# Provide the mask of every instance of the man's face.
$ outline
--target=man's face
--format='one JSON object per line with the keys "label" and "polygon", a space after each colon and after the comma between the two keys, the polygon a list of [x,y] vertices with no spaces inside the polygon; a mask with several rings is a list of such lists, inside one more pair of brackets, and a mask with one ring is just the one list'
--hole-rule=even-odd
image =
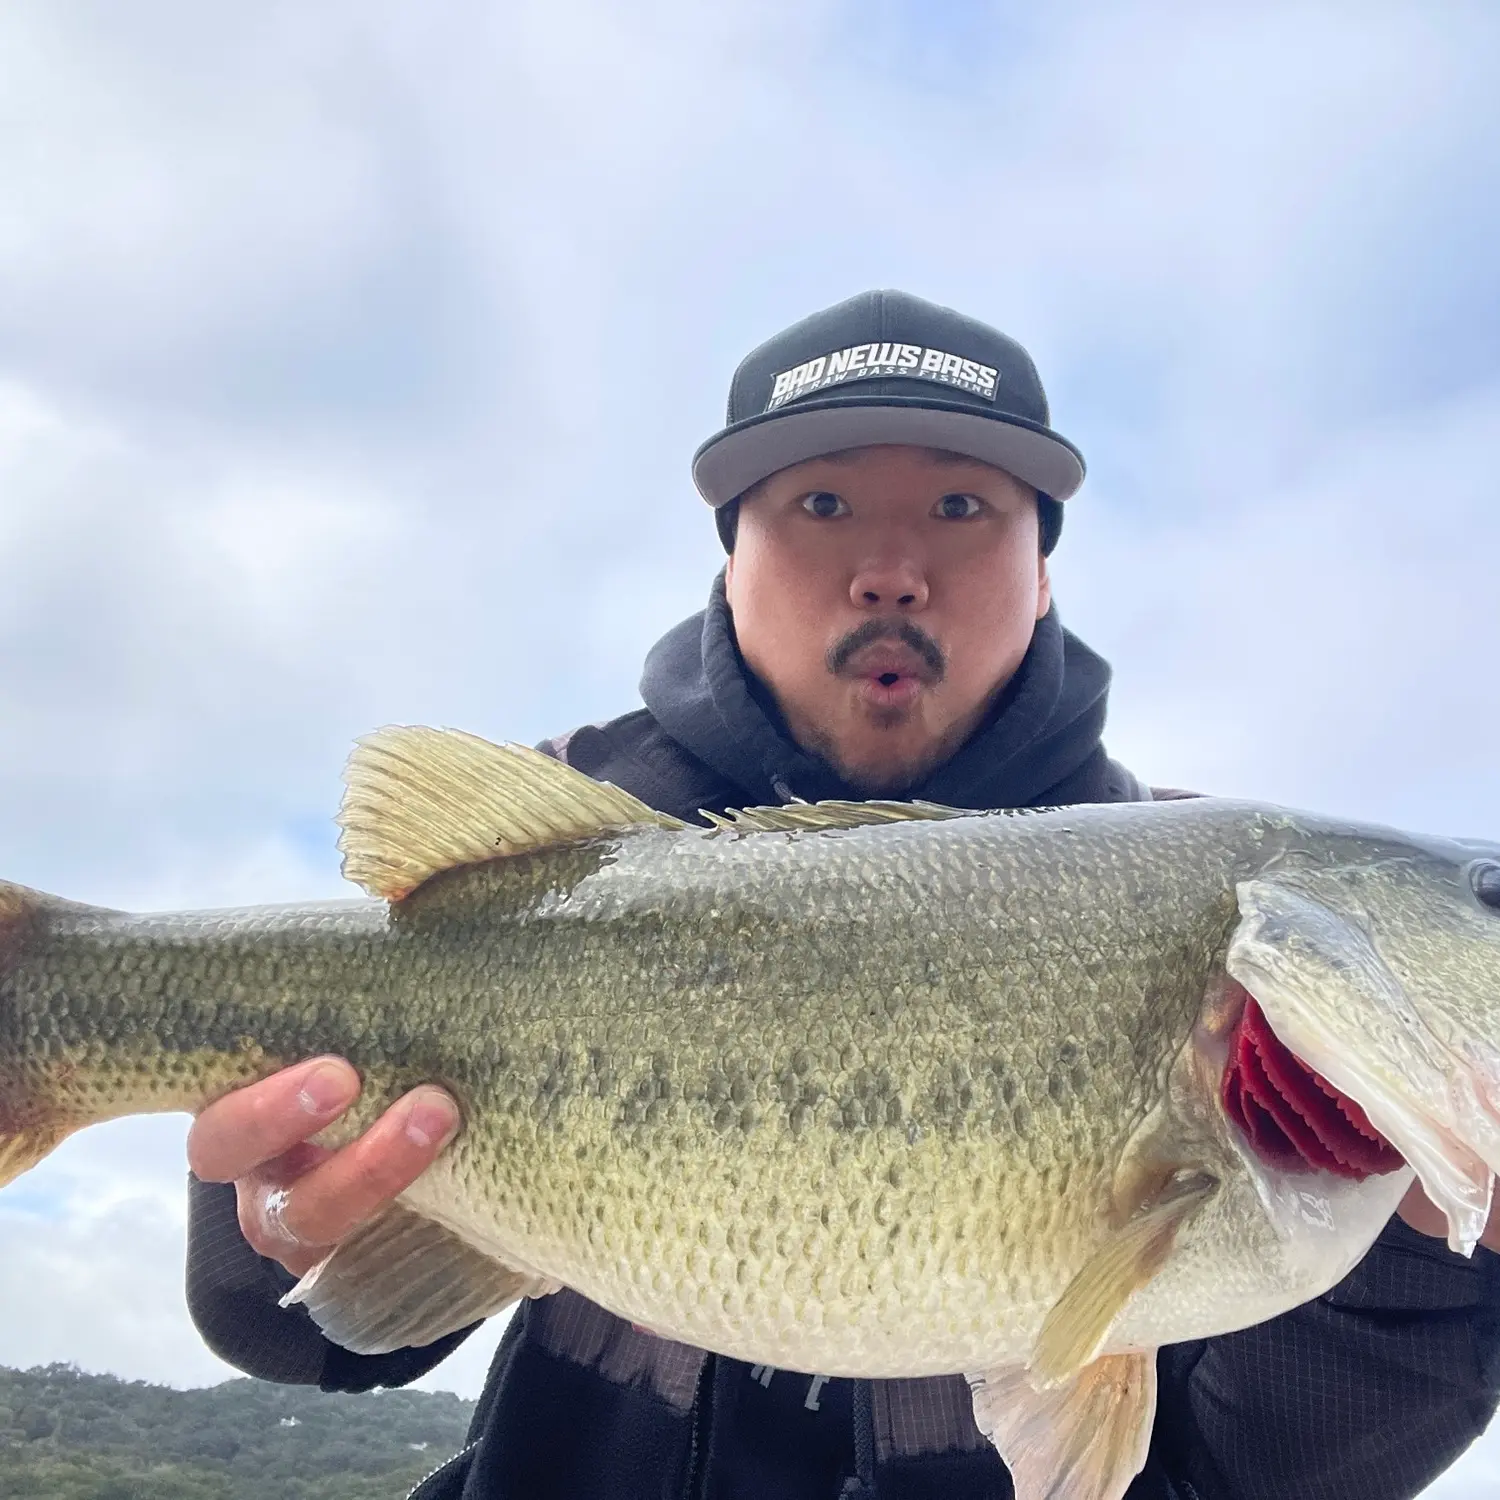
{"label": "man's face", "polygon": [[952,754],[968,737],[1019,665],[1051,597],[1033,490],[996,468],[955,455],[903,445],[862,448],[793,465],[760,483],[741,502],[735,547],[728,564],[727,593],[740,649],[748,665],[773,695],[796,741],[826,758],[849,782],[870,795],[902,791]]}

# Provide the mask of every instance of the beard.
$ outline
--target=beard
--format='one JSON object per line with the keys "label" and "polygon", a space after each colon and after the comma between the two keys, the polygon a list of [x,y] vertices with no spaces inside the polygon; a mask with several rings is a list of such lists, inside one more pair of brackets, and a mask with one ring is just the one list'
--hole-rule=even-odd
{"label": "beard", "polygon": [[[820,729],[807,736],[804,746],[822,758],[846,784],[866,798],[896,798],[908,792],[952,756],[967,736],[967,729],[956,727],[934,743],[901,749],[893,745],[882,747],[877,740],[868,747],[871,753],[861,754],[844,745],[831,733]],[[915,717],[914,710],[884,711],[872,720],[878,730],[889,733]]]}

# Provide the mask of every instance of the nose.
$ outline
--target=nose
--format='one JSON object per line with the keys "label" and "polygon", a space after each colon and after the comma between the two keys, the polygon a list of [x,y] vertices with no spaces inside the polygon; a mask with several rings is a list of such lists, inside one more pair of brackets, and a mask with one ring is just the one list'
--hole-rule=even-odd
{"label": "nose", "polygon": [[928,586],[924,569],[911,556],[893,555],[889,557],[868,559],[855,570],[850,583],[850,598],[855,607],[871,611],[896,609],[905,612],[916,612],[924,609],[928,601]]}

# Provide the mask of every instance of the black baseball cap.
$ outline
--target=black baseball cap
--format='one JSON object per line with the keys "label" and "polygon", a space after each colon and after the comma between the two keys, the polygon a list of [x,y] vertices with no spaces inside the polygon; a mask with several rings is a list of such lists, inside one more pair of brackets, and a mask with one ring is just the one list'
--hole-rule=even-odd
{"label": "black baseball cap", "polygon": [[868,291],[801,320],[753,350],[740,364],[731,382],[726,426],[695,452],[692,477],[701,495],[721,513],[721,536],[731,545],[722,510],[760,480],[797,462],[846,449],[877,444],[908,444],[950,451],[994,465],[1035,488],[1042,497],[1043,546],[1049,552],[1062,522],[1060,503],[1079,489],[1086,471],[1080,450],[1050,427],[1047,401],[1033,362],[1021,344],[983,323],[899,290]]}

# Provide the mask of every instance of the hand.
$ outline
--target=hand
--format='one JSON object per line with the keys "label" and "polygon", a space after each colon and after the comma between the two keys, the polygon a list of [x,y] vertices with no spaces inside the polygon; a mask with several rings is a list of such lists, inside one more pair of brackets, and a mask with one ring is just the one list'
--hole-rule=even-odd
{"label": "hand", "polygon": [[[1424,1192],[1419,1181],[1414,1181],[1398,1208],[1398,1214],[1408,1226],[1422,1233],[1446,1240],[1448,1231],[1447,1220],[1443,1212],[1434,1205]],[[1483,1247],[1500,1252],[1500,1192],[1496,1192],[1487,1226],[1479,1242]]]}
{"label": "hand", "polygon": [[359,1095],[360,1079],[352,1065],[339,1058],[323,1057],[293,1066],[217,1100],[198,1116],[188,1136],[188,1162],[193,1173],[203,1181],[235,1182],[241,1231],[252,1247],[299,1277],[321,1261],[340,1240],[387,1205],[425,1170],[458,1130],[461,1115],[453,1098],[435,1086],[420,1086],[399,1099],[361,1136],[336,1151],[312,1145],[308,1139],[343,1114]]}

